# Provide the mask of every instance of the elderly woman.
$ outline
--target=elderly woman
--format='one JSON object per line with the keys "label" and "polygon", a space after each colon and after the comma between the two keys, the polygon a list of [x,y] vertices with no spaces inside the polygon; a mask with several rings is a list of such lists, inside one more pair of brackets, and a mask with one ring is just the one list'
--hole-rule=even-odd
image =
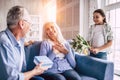
{"label": "elderly woman", "polygon": [[76,65],[75,57],[74,53],[71,49],[71,48],[69,44],[63,37],[61,33],[60,29],[57,25],[56,23],[52,22],[47,22],[43,27],[43,37],[44,41],[41,43],[40,54],[38,55],[42,56],[46,56],[53,61],[53,66],[43,73],[41,76],[45,78],[45,80],[81,80],[81,77],[79,75],[74,69]]}

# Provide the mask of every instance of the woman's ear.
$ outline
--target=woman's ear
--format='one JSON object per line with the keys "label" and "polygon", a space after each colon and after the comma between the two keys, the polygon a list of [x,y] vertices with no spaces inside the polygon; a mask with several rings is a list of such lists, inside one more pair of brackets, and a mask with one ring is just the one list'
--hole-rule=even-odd
{"label": "woman's ear", "polygon": [[23,20],[19,20],[18,25],[19,25],[22,30],[24,26],[24,21]]}

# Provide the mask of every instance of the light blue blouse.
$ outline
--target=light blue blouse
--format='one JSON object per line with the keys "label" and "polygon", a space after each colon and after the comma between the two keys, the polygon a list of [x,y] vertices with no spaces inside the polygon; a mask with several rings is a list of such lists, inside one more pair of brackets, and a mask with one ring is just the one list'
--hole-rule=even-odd
{"label": "light blue blouse", "polygon": [[63,59],[61,59],[58,57],[55,56],[57,55],[53,52],[52,48],[52,44],[51,44],[46,40],[47,41],[43,41],[41,44],[40,50],[40,54],[38,55],[42,56],[43,56],[43,55],[48,57],[53,61],[53,65],[51,69],[50,67],[47,71],[44,72],[46,72],[61,73],[65,71],[66,70],[72,69],[75,68],[76,64],[74,51],[72,50],[68,42],[66,42],[64,43],[65,47],[69,50],[69,53],[66,55],[65,56]]}

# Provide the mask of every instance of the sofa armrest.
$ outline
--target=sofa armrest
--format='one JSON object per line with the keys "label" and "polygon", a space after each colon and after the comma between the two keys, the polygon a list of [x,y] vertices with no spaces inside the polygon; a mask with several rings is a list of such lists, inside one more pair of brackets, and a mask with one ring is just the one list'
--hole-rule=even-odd
{"label": "sofa armrest", "polygon": [[78,73],[81,74],[88,76],[93,77],[99,80],[113,80],[113,71],[114,67],[113,63],[108,61],[95,58],[88,56],[84,56],[76,54],[75,57],[76,61],[77,65],[76,63],[76,68],[75,68]]}

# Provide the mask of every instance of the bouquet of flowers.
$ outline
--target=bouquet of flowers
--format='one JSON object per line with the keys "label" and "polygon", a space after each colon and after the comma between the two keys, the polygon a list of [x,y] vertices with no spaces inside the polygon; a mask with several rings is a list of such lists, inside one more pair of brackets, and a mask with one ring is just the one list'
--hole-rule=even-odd
{"label": "bouquet of flowers", "polygon": [[90,45],[88,43],[82,36],[79,35],[78,34],[74,40],[73,38],[71,43],[70,43],[73,49],[77,52],[81,54],[89,55],[89,51]]}

